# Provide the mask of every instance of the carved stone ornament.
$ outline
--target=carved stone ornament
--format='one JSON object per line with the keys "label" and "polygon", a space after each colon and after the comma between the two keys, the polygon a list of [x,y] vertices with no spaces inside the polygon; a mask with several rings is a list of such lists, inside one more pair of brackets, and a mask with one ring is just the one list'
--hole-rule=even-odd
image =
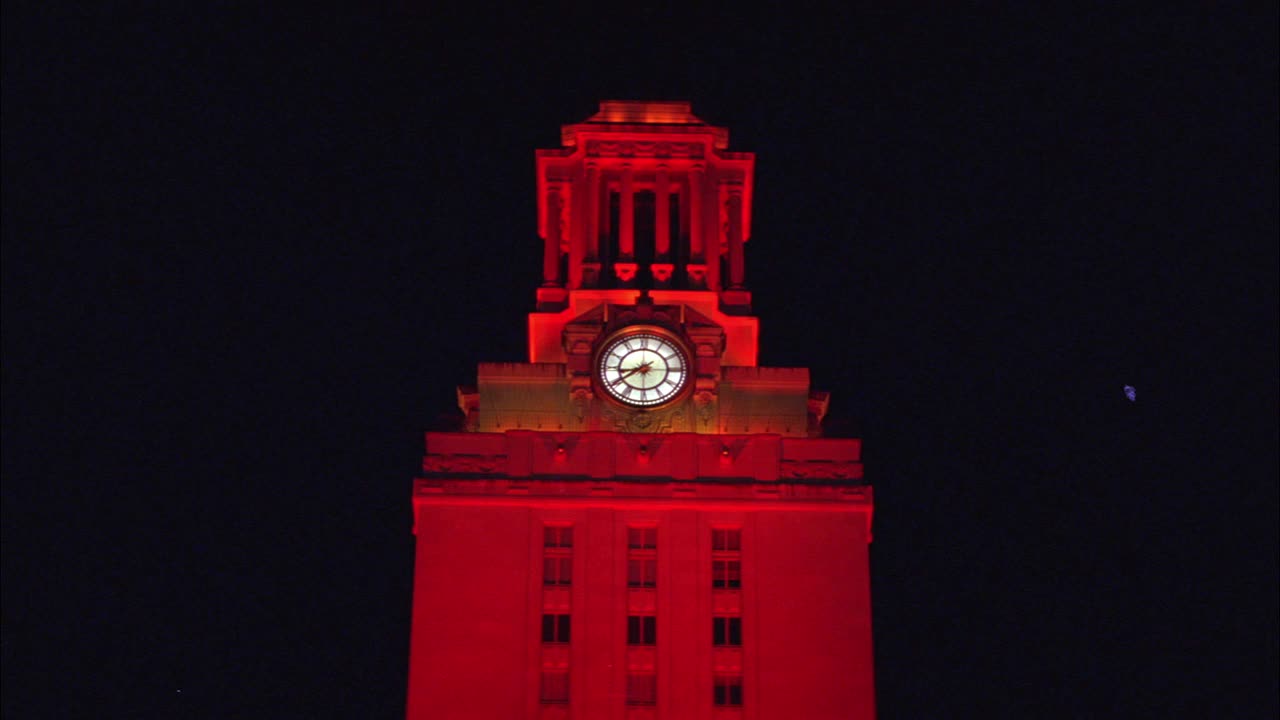
{"label": "carved stone ornament", "polygon": [[572,455],[582,439],[580,435],[572,434],[559,434],[552,436],[542,436],[541,441],[544,449],[557,456],[557,459],[563,459],[567,456]]}
{"label": "carved stone ornament", "polygon": [[574,416],[580,424],[584,422],[593,399],[594,399],[594,394],[592,390],[588,388],[578,388],[571,391],[570,396],[570,401],[573,408]]}
{"label": "carved stone ornament", "polygon": [[791,479],[836,480],[860,480],[861,474],[861,463],[847,462],[816,462],[782,461],[779,470],[780,477]]}
{"label": "carved stone ornament", "polygon": [[643,311],[628,309],[615,312],[609,323],[609,327],[618,328],[636,324],[654,324],[666,327],[677,327],[679,323],[679,315],[664,306],[657,308],[650,306],[642,306]]}
{"label": "carved stone ornament", "polygon": [[615,274],[619,281],[625,283],[632,282],[635,278],[639,267],[637,263],[623,262],[614,262],[614,268]]}
{"label": "carved stone ornament", "polygon": [[628,433],[670,433],[677,424],[683,426],[685,418],[683,407],[674,407],[655,410],[636,410],[613,407],[607,405],[602,409],[606,420],[615,430]]}
{"label": "carved stone ornament", "polygon": [[707,269],[705,265],[697,264],[687,264],[686,269],[689,279],[690,287],[699,288],[705,287]]}
{"label": "carved stone ornament", "polygon": [[659,437],[632,437],[627,440],[627,444],[633,456],[637,458],[640,462],[645,462],[662,447],[664,441]]}
{"label": "carved stone ornament", "polygon": [[699,391],[693,397],[695,405],[697,417],[700,424],[704,429],[710,426],[715,413],[715,395],[709,391]]}
{"label": "carved stone ornament", "polygon": [[423,471],[427,473],[494,473],[505,464],[505,456],[446,455],[427,455],[423,461]]}

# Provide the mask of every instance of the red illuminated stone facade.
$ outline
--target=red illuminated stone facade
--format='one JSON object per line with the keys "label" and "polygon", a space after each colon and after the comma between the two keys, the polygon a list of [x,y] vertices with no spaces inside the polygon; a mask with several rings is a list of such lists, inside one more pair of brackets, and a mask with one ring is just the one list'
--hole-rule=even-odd
{"label": "red illuminated stone facade", "polygon": [[829,396],[810,389],[808,369],[758,367],[759,328],[745,284],[744,246],[750,237],[754,155],[728,151],[728,131],[699,121],[686,102],[609,102],[584,122],[563,127],[561,148],[537,151],[538,230],[543,242],[542,282],[529,321],[529,363],[480,363],[475,386],[458,389],[466,432],[427,433],[422,476],[414,484],[416,557],[407,717],[413,720],[435,718],[734,719],[874,717],[868,545],[871,540],[872,494],[863,478],[860,440],[821,437]]}

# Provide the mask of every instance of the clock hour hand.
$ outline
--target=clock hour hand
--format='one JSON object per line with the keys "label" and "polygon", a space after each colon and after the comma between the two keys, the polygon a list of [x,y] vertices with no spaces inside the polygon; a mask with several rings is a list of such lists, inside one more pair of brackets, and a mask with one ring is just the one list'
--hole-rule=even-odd
{"label": "clock hour hand", "polygon": [[623,373],[621,373],[618,379],[614,384],[621,381],[638,372],[647,373],[651,363],[643,363]]}

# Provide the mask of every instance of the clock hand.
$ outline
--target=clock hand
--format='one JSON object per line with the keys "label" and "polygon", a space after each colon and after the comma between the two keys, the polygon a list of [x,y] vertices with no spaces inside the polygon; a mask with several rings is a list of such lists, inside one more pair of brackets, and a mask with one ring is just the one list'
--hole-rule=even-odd
{"label": "clock hand", "polygon": [[625,372],[620,372],[617,378],[610,383],[611,386],[615,386],[621,383],[632,374],[634,374],[638,369],[638,367],[632,369]]}
{"label": "clock hand", "polygon": [[612,384],[616,384],[619,382],[638,372],[646,375],[649,369],[650,369],[651,363],[644,363],[631,369],[624,373],[620,374],[619,379]]}

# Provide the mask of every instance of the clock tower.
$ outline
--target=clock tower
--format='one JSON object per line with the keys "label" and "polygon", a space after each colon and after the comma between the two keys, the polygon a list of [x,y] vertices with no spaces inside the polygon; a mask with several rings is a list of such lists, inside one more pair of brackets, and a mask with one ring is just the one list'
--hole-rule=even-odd
{"label": "clock tower", "polygon": [[821,437],[829,396],[810,388],[808,369],[758,365],[759,326],[745,282],[744,246],[750,238],[754,155],[729,150],[728,131],[697,119],[688,103],[607,101],[587,120],[562,127],[561,147],[537,151],[538,233],[542,240],[542,280],[528,324],[528,362],[480,362],[475,386],[458,388],[465,432],[427,432],[423,473],[413,486],[416,550],[407,718],[448,718],[733,719],[874,717],[868,545],[871,539],[872,495],[863,478],[859,440]]}

